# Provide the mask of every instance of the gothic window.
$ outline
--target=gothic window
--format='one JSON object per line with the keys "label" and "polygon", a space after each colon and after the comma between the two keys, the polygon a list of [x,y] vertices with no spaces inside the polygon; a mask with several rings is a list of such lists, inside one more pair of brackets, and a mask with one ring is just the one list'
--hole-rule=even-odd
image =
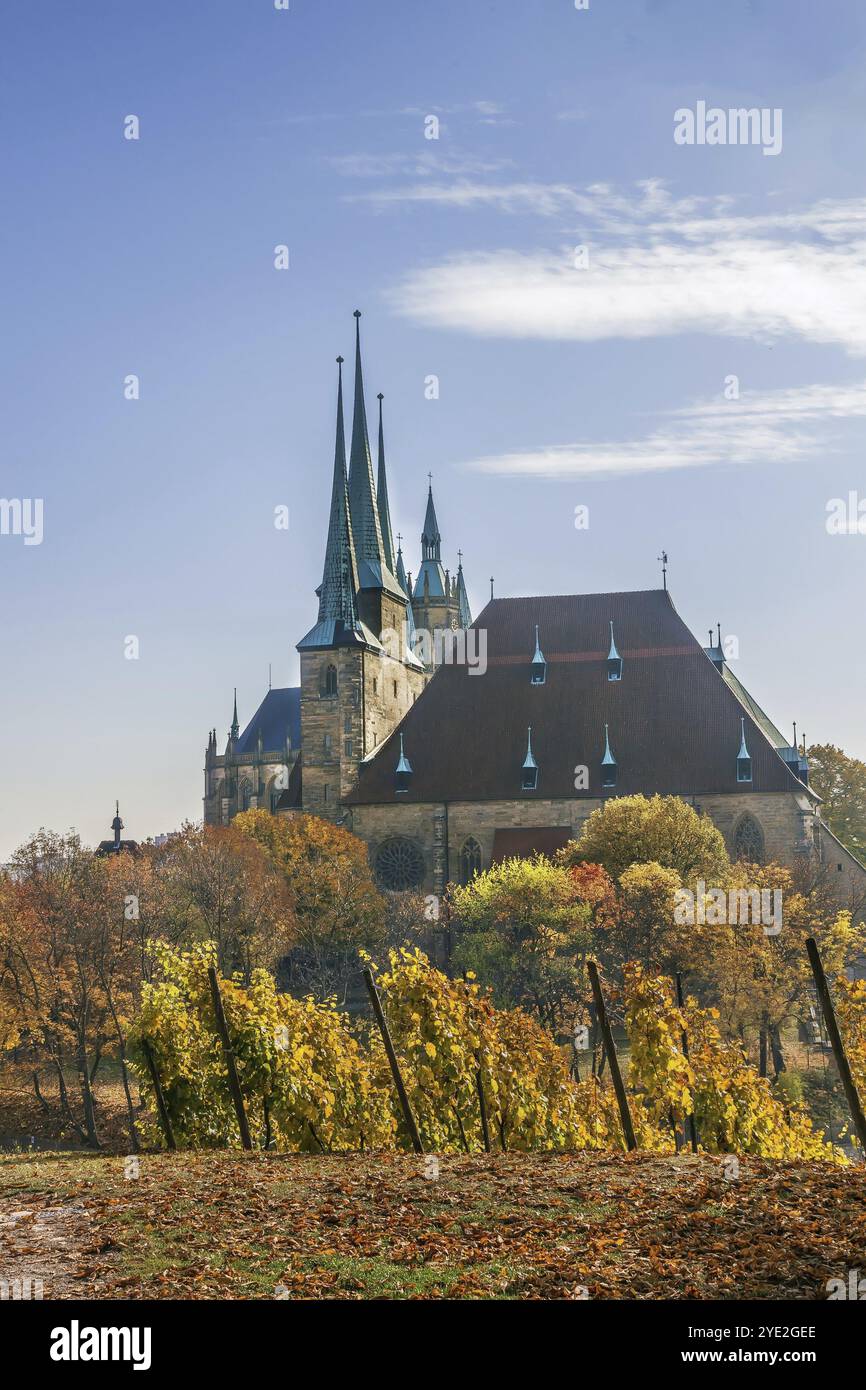
{"label": "gothic window", "polygon": [[251,784],[245,779],[240,786],[240,809],[245,811],[249,809],[252,792]]}
{"label": "gothic window", "polygon": [[386,841],[380,846],[375,859],[375,877],[380,886],[391,891],[403,891],[419,888],[423,882],[425,870],[424,858],[421,850],[415,841],[402,837],[395,837]]}
{"label": "gothic window", "polygon": [[344,740],[344,753],[347,758],[353,758],[353,743],[352,739],[348,738]]}
{"label": "gothic window", "polygon": [[747,814],[741,818],[736,829],[734,841],[734,857],[738,860],[743,860],[753,863],[762,863],[764,859],[764,837],[760,825],[752,815]]}
{"label": "gothic window", "polygon": [[332,748],[332,736],[327,732],[323,737],[323,750],[326,755],[330,755]]}
{"label": "gothic window", "polygon": [[346,714],[344,720],[344,731],[347,735],[352,733],[352,718],[351,714]]}
{"label": "gothic window", "polygon": [[460,881],[462,885],[468,884],[476,874],[481,873],[481,848],[479,844],[473,837],[469,837],[463,844],[460,854]]}
{"label": "gothic window", "polygon": [[337,672],[336,668],[333,664],[329,664],[325,670],[324,695],[327,697],[335,697],[337,694]]}

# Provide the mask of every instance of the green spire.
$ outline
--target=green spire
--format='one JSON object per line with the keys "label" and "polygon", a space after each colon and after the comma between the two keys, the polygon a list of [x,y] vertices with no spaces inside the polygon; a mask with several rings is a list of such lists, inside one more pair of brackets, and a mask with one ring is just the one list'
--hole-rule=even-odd
{"label": "green spire", "polygon": [[341,622],[346,629],[355,629],[359,626],[355,601],[358,579],[347,485],[342,383],[342,357],[338,357],[338,389],[335,455],[329,525],[318,618],[319,622]]}
{"label": "green spire", "polygon": [[422,533],[422,558],[441,561],[441,537],[432,496],[432,475],[428,475],[428,497],[424,525]]}
{"label": "green spire", "polygon": [[230,731],[230,735],[233,740],[237,739],[239,735],[239,725],[237,707],[237,692],[235,686],[234,691],[233,718]]}
{"label": "green spire", "polygon": [[360,311],[355,310],[356,342],[353,421],[348,484],[351,519],[361,586],[366,588],[381,587],[385,562],[385,554],[375,491],[365,408],[359,332]]}
{"label": "green spire", "polygon": [[472,621],[462,564],[462,551],[458,551],[457,593],[459,626],[465,630],[471,626]]}
{"label": "green spire", "polygon": [[394,571],[395,563],[394,543],[390,516],[385,459],[382,407],[383,394],[379,393],[377,398],[379,403],[378,440],[378,465],[376,494],[384,554],[385,563],[389,570]]}

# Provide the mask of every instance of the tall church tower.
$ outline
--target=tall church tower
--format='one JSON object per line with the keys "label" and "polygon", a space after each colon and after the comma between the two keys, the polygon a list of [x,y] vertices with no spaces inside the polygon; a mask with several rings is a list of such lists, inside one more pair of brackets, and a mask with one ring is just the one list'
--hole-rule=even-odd
{"label": "tall church tower", "polygon": [[431,480],[428,486],[428,496],[422,536],[422,561],[412,592],[412,608],[416,627],[432,635],[438,630],[467,629],[471,624],[471,616],[462,566],[462,554],[458,551],[458,568],[455,576],[443,567],[441,559],[441,537],[433,499]]}
{"label": "tall church tower", "polygon": [[378,492],[374,483],[366,417],[359,333],[360,311],[356,311],[355,375],[351,449],[347,477],[342,388],[342,357],[339,362],[335,455],[329,525],[317,623],[298,645],[301,661],[301,803],[304,811],[337,821],[342,815],[340,800],[350,790],[362,760],[391,733],[422,690],[427,678],[423,665],[407,646],[410,606],[407,591],[394,573],[395,557],[388,501],[381,402],[379,414]]}

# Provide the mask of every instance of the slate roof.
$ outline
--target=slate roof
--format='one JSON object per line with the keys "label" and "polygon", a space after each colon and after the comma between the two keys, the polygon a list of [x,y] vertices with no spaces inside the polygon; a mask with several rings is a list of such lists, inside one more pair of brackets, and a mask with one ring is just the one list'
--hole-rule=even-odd
{"label": "slate roof", "polygon": [[[487,631],[487,671],[474,676],[466,666],[441,666],[396,730],[360,768],[359,780],[345,801],[353,805],[397,802],[394,777],[401,732],[413,773],[409,790],[399,795],[399,803],[599,797],[606,722],[618,775],[614,794],[674,794],[686,797],[747,791],[808,793],[784,762],[749,707],[722,676],[677,613],[668,591],[655,590],[623,593],[492,599],[473,625]],[[747,785],[737,783],[736,763],[743,714],[754,779]],[[539,767],[537,790],[521,791],[521,771],[531,724],[533,752]],[[544,685],[529,684],[536,623],[548,666]],[[623,664],[622,680],[609,682],[606,669],[612,619]],[[575,768],[584,764],[589,768],[589,788],[575,790]]]}
{"label": "slate roof", "polygon": [[255,714],[240,736],[236,750],[240,754],[255,752],[257,748],[258,730],[262,728],[263,746],[266,751],[281,751],[285,748],[287,732],[291,734],[291,747],[297,751],[301,744],[300,687],[270,689]]}

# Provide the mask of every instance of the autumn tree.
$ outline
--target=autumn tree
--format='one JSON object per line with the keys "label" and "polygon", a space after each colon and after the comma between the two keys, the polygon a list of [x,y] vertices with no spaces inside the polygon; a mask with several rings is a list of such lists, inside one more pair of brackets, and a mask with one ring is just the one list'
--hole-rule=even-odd
{"label": "autumn tree", "polygon": [[349,831],[315,816],[302,814],[278,818],[261,809],[238,814],[233,823],[237,833],[262,850],[285,884],[292,922],[292,946],[284,962],[289,988],[298,995],[313,991],[321,1000],[334,993],[342,1002],[359,971],[358,950],[377,952],[385,942],[385,904],[373,881],[366,845]]}
{"label": "autumn tree", "polygon": [[613,798],[588,817],[578,838],[559,851],[558,862],[567,867],[582,863],[601,864],[615,881],[633,864],[652,862],[676,872],[685,886],[692,886],[699,879],[718,886],[726,883],[730,865],[723,838],[708,816],[698,814],[687,802],[676,796],[654,796],[650,798],[636,795]]}
{"label": "autumn tree", "polygon": [[810,894],[799,889],[790,870],[776,863],[763,865],[742,863],[734,865],[721,921],[707,906],[706,924],[696,930],[700,973],[710,986],[728,1034],[744,1037],[750,1034],[758,1040],[760,1074],[766,1074],[770,1057],[776,1074],[785,1069],[783,1034],[786,1025],[805,1019],[812,999],[812,978],[805,942],[811,936],[817,941],[828,975],[841,972],[862,954],[866,941],[863,925],[854,923],[850,911],[841,910],[819,883]]}
{"label": "autumn tree", "polygon": [[474,877],[467,886],[452,888],[452,905],[455,927],[453,957],[455,971],[473,971],[484,984],[492,986],[495,1002],[504,1006],[519,1004],[550,1030],[571,1029],[584,986],[584,959],[590,944],[591,908],[577,897],[571,873],[540,855],[530,859],[509,859]]}
{"label": "autumn tree", "polygon": [[[8,1003],[16,1010],[18,1031],[36,1059],[47,1061],[54,1070],[64,1117],[83,1141],[95,1147],[99,1142],[93,1081],[105,1051],[123,1051],[124,1022],[133,1005],[138,974],[134,935],[125,914],[128,888],[124,878],[130,857],[122,856],[123,863],[97,858],[73,832],[62,836],[41,830],[16,852],[12,861],[11,886],[4,890],[2,987]],[[75,1068],[83,1116],[76,1116],[68,1093],[66,1075],[69,1063]],[[127,1103],[132,1123],[132,1104],[127,1082]]]}
{"label": "autumn tree", "polygon": [[155,853],[154,866],[156,881],[159,936],[181,945],[208,939],[216,944],[220,969],[228,976],[238,971],[247,981],[257,966],[273,966],[294,940],[294,919],[283,873],[278,872],[266,847],[234,825],[228,827],[194,826],[187,823],[178,834],[174,835]]}
{"label": "autumn tree", "polygon": [[818,744],[808,747],[809,777],[810,785],[823,799],[822,813],[830,829],[854,855],[862,860],[866,858],[866,763],[848,755],[832,744]]}

